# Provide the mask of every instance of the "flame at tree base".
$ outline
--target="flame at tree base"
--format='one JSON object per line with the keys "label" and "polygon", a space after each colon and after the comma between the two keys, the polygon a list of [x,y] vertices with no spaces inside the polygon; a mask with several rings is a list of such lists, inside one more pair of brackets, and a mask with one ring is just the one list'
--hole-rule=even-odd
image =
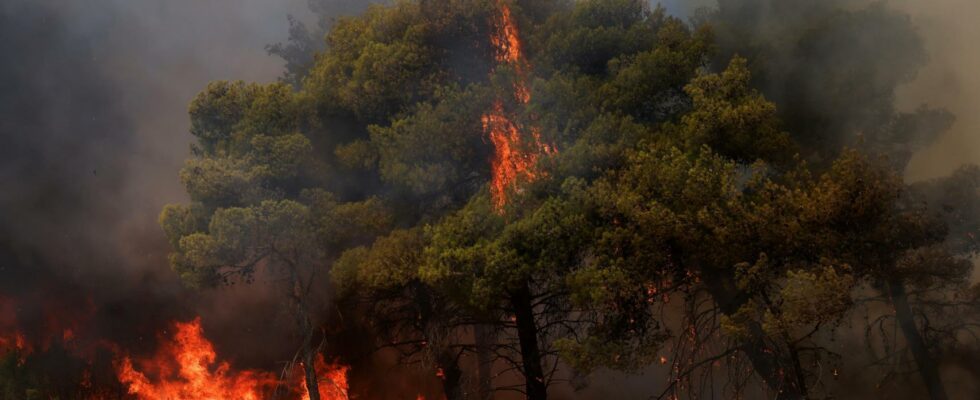
{"label": "flame at tree base", "polygon": [[[318,354],[315,365],[315,369],[320,377],[318,381],[318,390],[321,400],[345,400],[349,399],[348,386],[348,374],[350,367],[336,364],[328,364],[322,355]],[[301,366],[294,370],[294,380],[300,388],[302,400],[310,400],[310,396],[305,383],[305,379]]]}
{"label": "flame at tree base", "polygon": [[[257,371],[233,371],[229,363],[219,362],[213,344],[204,337],[200,317],[190,322],[175,324],[176,331],[171,342],[165,344],[153,359],[133,361],[131,357],[123,357],[117,367],[118,380],[128,388],[128,392],[141,400],[221,400],[226,399],[259,400],[268,398],[284,385],[273,373]],[[322,400],[348,400],[347,376],[348,367],[327,364],[320,355],[317,360],[317,370],[320,376],[320,396]],[[305,400],[310,399],[306,389],[304,376],[300,367],[295,369],[285,384],[286,390]]]}

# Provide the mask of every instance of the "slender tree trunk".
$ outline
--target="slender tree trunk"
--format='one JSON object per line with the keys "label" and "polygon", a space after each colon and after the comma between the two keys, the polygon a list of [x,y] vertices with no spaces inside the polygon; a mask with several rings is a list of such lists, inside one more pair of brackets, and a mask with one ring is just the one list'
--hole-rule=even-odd
{"label": "slender tree trunk", "polygon": [[319,383],[319,378],[317,374],[315,365],[316,359],[316,352],[312,350],[312,346],[310,346],[304,349],[303,362],[306,386],[308,391],[310,400],[320,400]]}
{"label": "slender tree trunk", "polygon": [[461,382],[463,373],[457,362],[455,354],[451,351],[447,349],[442,351],[437,361],[438,367],[440,369],[443,389],[446,400],[464,400]]}
{"label": "slender tree trunk", "polygon": [[528,400],[547,400],[547,387],[545,383],[542,365],[542,356],[539,348],[538,333],[532,302],[532,297],[529,287],[525,286],[513,293],[511,299],[514,309],[522,359],[523,371],[526,382],[526,395]]}
{"label": "slender tree trunk", "polygon": [[491,353],[491,347],[494,339],[492,328],[485,324],[477,324],[475,327],[475,337],[477,356],[478,400],[491,400],[493,397],[492,374],[493,363]]}
{"label": "slender tree trunk", "polygon": [[[772,391],[776,392],[778,400],[797,400],[806,398],[805,384],[802,380],[792,379],[790,374],[786,373],[785,365],[790,365],[791,361],[780,359],[779,351],[766,343],[767,336],[760,324],[756,322],[749,322],[748,337],[740,343],[740,350],[750,361],[755,371]],[[717,271],[705,271],[703,278],[716,304],[726,316],[733,316],[748,299],[740,295],[732,280],[725,273]]]}
{"label": "slender tree trunk", "polygon": [[789,350],[793,364],[795,374],[797,382],[797,386],[800,391],[800,396],[803,398],[809,398],[807,391],[806,379],[799,356],[799,352],[795,346],[790,345]]}
{"label": "slender tree trunk", "polygon": [[462,400],[464,396],[462,388],[462,378],[463,374],[456,355],[444,340],[444,335],[440,334],[442,327],[438,326],[437,313],[434,298],[426,286],[419,286],[415,292],[416,301],[418,305],[419,321],[425,340],[429,343],[428,350],[434,359],[435,365],[438,369],[442,383],[444,393],[446,400]]}
{"label": "slender tree trunk", "polygon": [[[304,370],[305,381],[310,400],[320,400],[319,383],[319,377],[316,371],[316,358],[317,352],[313,345],[313,331],[311,323],[308,316],[304,315],[300,317],[300,327],[303,331],[304,338],[301,349],[301,357]],[[299,309],[305,311],[304,306]]]}
{"label": "slender tree trunk", "polygon": [[290,265],[290,271],[292,282],[292,289],[290,294],[297,324],[303,337],[300,350],[301,359],[304,370],[304,376],[309,398],[311,400],[320,400],[319,383],[319,377],[316,371],[316,359],[317,351],[314,347],[313,342],[314,327],[304,301],[305,293],[304,286],[294,265]]}
{"label": "slender tree trunk", "polygon": [[908,302],[907,294],[903,282],[893,281],[887,284],[888,292],[895,310],[897,319],[918,367],[927,389],[932,400],[946,400],[948,397],[940,376],[937,363],[929,352],[928,348],[915,323],[913,314]]}

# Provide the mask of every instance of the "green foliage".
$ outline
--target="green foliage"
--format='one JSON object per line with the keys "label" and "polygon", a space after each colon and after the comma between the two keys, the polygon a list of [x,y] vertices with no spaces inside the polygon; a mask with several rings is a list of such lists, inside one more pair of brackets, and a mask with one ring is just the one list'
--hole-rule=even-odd
{"label": "green foliage", "polygon": [[210,155],[227,154],[236,154],[248,150],[251,141],[256,135],[278,136],[298,131],[304,118],[304,111],[290,87],[284,84],[273,84],[269,85],[247,84],[240,81],[234,82],[218,81],[212,83],[192,101],[189,111],[191,118],[191,132],[198,140],[197,152]]}
{"label": "green foliage", "polygon": [[417,4],[403,1],[391,8],[377,6],[369,8],[364,17],[341,19],[327,36],[329,51],[318,59],[304,85],[314,96],[321,97],[325,107],[344,107],[362,118],[371,119],[381,119],[395,108],[416,99],[419,93],[428,90],[424,86],[437,72],[431,62],[435,57],[422,41],[423,27],[419,25],[421,9]]}
{"label": "green foliage", "polygon": [[371,247],[360,247],[349,250],[336,262],[332,271],[333,280],[345,294],[355,290],[365,291],[376,290],[380,291],[403,287],[419,279],[419,266],[423,263],[422,252],[426,242],[423,233],[417,229],[412,230],[396,230],[389,235],[379,239]]}
{"label": "green foliage", "polygon": [[[313,98],[320,109],[333,114],[351,113],[361,120],[373,123],[382,122],[422,101],[431,98],[442,84],[471,75],[472,64],[454,65],[448,50],[457,48],[467,48],[466,41],[483,35],[476,21],[486,21],[488,7],[487,3],[468,0],[457,0],[436,4],[401,0],[390,6],[372,6],[361,16],[354,18],[341,18],[327,36],[328,50],[319,56],[303,88]],[[482,57],[475,57],[470,60],[489,60]]]}
{"label": "green foliage", "polygon": [[[513,92],[514,68],[493,67],[487,36],[495,2],[464,0],[437,2],[402,0],[337,22],[298,93],[283,84],[213,83],[191,103],[192,131],[199,143],[181,174],[192,204],[166,206],[159,220],[174,250],[170,262],[189,285],[210,286],[237,278],[251,279],[259,266],[294,275],[328,269],[342,299],[367,302],[368,318],[387,341],[416,340],[431,355],[453,347],[451,333],[477,321],[505,333],[524,328],[521,338],[585,373],[601,367],[636,370],[648,365],[670,340],[682,340],[663,315],[671,294],[697,304],[680,317],[687,323],[708,314],[733,349],[745,353],[771,388],[781,390],[799,346],[820,350],[815,329],[837,324],[852,308],[853,287],[896,282],[927,290],[964,286],[970,269],[962,255],[977,251],[977,207],[931,209],[918,203],[977,204],[977,169],[964,169],[950,180],[906,187],[889,162],[841,148],[836,136],[864,129],[876,138],[917,144],[922,133],[948,125],[947,114],[927,109],[904,115],[891,109],[894,87],[907,79],[921,61],[907,21],[880,5],[854,11],[838,10],[839,2],[808,3],[802,11],[771,0],[721,1],[721,10],[707,17],[717,28],[692,27],[639,0],[510,2],[535,66],[527,77],[534,95],[530,104],[505,103],[515,121],[559,151],[540,157],[535,179],[515,188],[503,210],[495,209],[486,189],[493,149],[480,120],[495,101]],[[737,19],[769,8],[787,21]],[[866,22],[908,43],[889,45],[884,37],[864,31]],[[717,48],[728,67],[713,73],[706,64]],[[785,43],[758,40],[759,30],[785,33]],[[831,163],[806,164],[796,152],[833,158]],[[876,51],[893,58],[871,61]]]}
{"label": "green foliage", "polygon": [[910,81],[927,60],[924,45],[909,16],[878,2],[867,4],[845,0],[810,1],[804,0],[721,0],[717,11],[707,16],[706,21],[716,30],[719,50],[717,61],[722,64],[735,55],[749,57],[755,85],[780,106],[780,117],[808,155],[815,152],[828,161],[845,146],[857,146],[859,136],[870,146],[891,153],[897,146],[891,141],[896,131],[907,130],[903,135],[923,138],[904,143],[911,147],[899,149],[902,153],[919,148],[944,129],[943,125],[911,123],[931,119],[932,113],[899,113],[894,107],[895,91],[899,86]]}
{"label": "green foliage", "polygon": [[289,264],[295,264],[308,261],[307,257],[314,257],[320,249],[316,242],[315,234],[308,207],[293,201],[273,201],[269,200],[252,207],[218,209],[212,216],[207,231],[184,236],[180,240],[173,260],[178,273],[194,286],[202,286],[220,283],[217,279],[228,279],[232,274],[249,278],[261,261],[270,259]]}
{"label": "green foliage", "polygon": [[457,203],[475,193],[476,183],[484,181],[488,175],[489,148],[486,144],[480,117],[490,106],[486,92],[475,87],[464,91],[449,89],[442,91],[435,103],[422,103],[408,116],[394,120],[387,126],[370,126],[371,142],[378,155],[378,168],[383,181],[406,191],[428,203],[426,207],[439,208],[440,203]]}
{"label": "green foliage", "polygon": [[684,89],[694,102],[691,112],[682,117],[680,128],[682,139],[690,149],[706,145],[723,155],[737,161],[749,163],[759,160],[772,161],[786,161],[792,155],[792,146],[788,134],[780,130],[775,106],[750,87],[750,75],[744,59],[735,58],[723,73],[700,76]]}
{"label": "green foliage", "polygon": [[501,291],[507,290],[502,286],[488,285],[485,275],[495,261],[503,256],[495,250],[491,240],[503,229],[504,221],[492,208],[489,198],[485,194],[475,198],[462,209],[448,216],[436,226],[429,228],[430,243],[425,250],[425,262],[420,269],[420,276],[424,282],[441,287],[465,304],[487,307],[501,296]]}
{"label": "green foliage", "polygon": [[779,314],[770,313],[766,315],[765,329],[770,332],[777,332],[789,330],[795,327],[809,327],[813,324],[831,322],[839,318],[851,306],[851,293],[855,282],[853,277],[846,268],[836,268],[832,266],[827,266],[821,269],[817,268],[812,272],[804,270],[788,271],[786,277],[785,282],[779,292],[779,296],[783,303]]}
{"label": "green foliage", "polygon": [[671,18],[663,22],[656,35],[655,47],[634,55],[621,56],[610,61],[610,71],[611,79],[597,91],[597,98],[606,110],[624,113],[649,122],[658,122],[671,119],[686,109],[689,103],[682,92],[683,87],[695,76],[711,51],[711,32],[704,28],[693,31],[679,20]]}
{"label": "green foliage", "polygon": [[587,74],[604,74],[607,70],[607,63],[615,58],[625,55],[630,55],[652,48],[656,42],[656,32],[667,18],[663,9],[658,7],[655,11],[651,11],[647,2],[640,0],[588,0],[575,2],[572,7],[553,13],[531,40],[532,46],[537,47],[535,63],[540,68],[559,70],[571,69]]}
{"label": "green foliage", "polygon": [[332,194],[321,190],[311,190],[304,193],[304,197],[309,201],[314,225],[316,229],[320,245],[332,255],[336,255],[351,247],[371,242],[379,236],[391,230],[394,223],[394,216],[390,207],[377,197],[372,197],[359,201],[353,201],[343,202],[336,200]]}
{"label": "green foliage", "polygon": [[603,114],[593,119],[590,124],[580,131],[576,132],[578,136],[575,142],[563,148],[561,157],[557,161],[556,172],[562,176],[575,176],[591,179],[597,178],[607,171],[616,169],[624,165],[627,159],[627,150],[631,149],[641,140],[652,136],[651,130],[647,127],[632,120],[632,118],[619,115]]}

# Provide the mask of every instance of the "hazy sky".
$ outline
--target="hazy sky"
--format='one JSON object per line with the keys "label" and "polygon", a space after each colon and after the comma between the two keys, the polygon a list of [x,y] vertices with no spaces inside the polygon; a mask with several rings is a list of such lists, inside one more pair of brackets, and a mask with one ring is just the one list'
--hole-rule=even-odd
{"label": "hazy sky", "polygon": [[931,58],[930,63],[919,75],[917,80],[899,92],[899,106],[910,108],[922,102],[947,108],[956,115],[957,120],[953,128],[934,145],[914,158],[910,167],[909,176],[912,180],[946,175],[963,163],[980,163],[980,49],[980,25],[976,21],[980,14],[980,1],[972,0],[891,0],[895,5],[910,12],[914,21],[919,27]]}
{"label": "hazy sky", "polygon": [[[956,124],[932,146],[913,157],[906,177],[911,181],[945,176],[964,163],[980,163],[980,71],[980,53],[977,49],[980,42],[980,24],[975,23],[980,14],[980,0],[888,0],[889,4],[908,13],[924,39],[930,58],[929,65],[921,71],[915,81],[899,90],[897,105],[904,110],[912,110],[924,103],[936,107],[945,107],[957,116]],[[679,15],[688,15],[699,7],[713,7],[718,3],[714,0],[662,0],[662,4],[672,13]]]}
{"label": "hazy sky", "polygon": [[[189,152],[187,105],[211,80],[228,79],[271,82],[279,76],[283,62],[266,54],[265,46],[288,38],[287,14],[305,14],[307,0],[0,0],[0,137],[0,295],[21,296],[20,306],[38,305],[37,297],[56,289],[59,299],[90,298],[107,323],[94,324],[109,330],[91,333],[122,343],[142,336],[139,331],[176,316],[190,304],[208,323],[231,326],[230,333],[252,329],[232,314],[236,310],[257,316],[260,298],[253,293],[188,293],[181,288],[165,257],[169,249],[156,219],[164,204],[185,201],[186,196],[177,174]],[[27,309],[20,315],[40,319],[42,313]],[[272,350],[242,345],[252,353]],[[225,307],[231,301],[241,307]]]}

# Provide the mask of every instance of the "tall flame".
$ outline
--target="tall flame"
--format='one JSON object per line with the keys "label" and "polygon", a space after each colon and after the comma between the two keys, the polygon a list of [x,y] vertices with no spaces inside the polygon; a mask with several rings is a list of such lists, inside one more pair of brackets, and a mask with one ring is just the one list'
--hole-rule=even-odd
{"label": "tall flame", "polygon": [[275,386],[277,382],[274,375],[250,371],[234,373],[227,362],[217,362],[217,355],[211,343],[203,335],[200,318],[190,322],[175,324],[176,331],[172,343],[168,343],[153,360],[145,360],[140,363],[145,371],[150,371],[157,379],[156,383],[143,372],[136,370],[130,357],[125,357],[118,369],[119,381],[128,386],[128,392],[141,400],[171,399],[194,400],[230,399],[257,400],[262,399],[262,394]]}
{"label": "tall flame", "polygon": [[[118,380],[128,388],[128,392],[140,400],[220,400],[227,399],[258,400],[267,398],[281,383],[273,373],[249,370],[234,372],[228,362],[219,362],[213,344],[205,338],[199,317],[191,322],[175,323],[176,330],[171,342],[166,343],[153,359],[136,361],[141,370],[136,369],[132,358],[127,356],[122,359],[117,368]],[[317,363],[322,376],[320,393],[323,400],[347,400],[347,368],[329,365],[320,357]],[[287,384],[293,393],[299,393],[302,399],[308,399],[302,373],[295,372]]]}
{"label": "tall flame", "polygon": [[[492,164],[491,194],[495,208],[500,212],[507,203],[507,189],[516,186],[521,178],[530,181],[536,179],[539,175],[535,168],[541,154],[550,154],[554,150],[542,143],[538,131],[535,127],[530,128],[532,144],[523,143],[522,127],[506,111],[503,100],[497,99],[489,112],[482,117],[483,128],[496,149]],[[518,28],[508,4],[503,0],[495,0],[499,13],[493,20],[490,40],[495,52],[495,59],[501,64],[509,66],[514,70],[516,77],[513,83],[513,98],[520,104],[528,104],[531,99],[531,92],[527,83],[528,64],[524,54]]]}

